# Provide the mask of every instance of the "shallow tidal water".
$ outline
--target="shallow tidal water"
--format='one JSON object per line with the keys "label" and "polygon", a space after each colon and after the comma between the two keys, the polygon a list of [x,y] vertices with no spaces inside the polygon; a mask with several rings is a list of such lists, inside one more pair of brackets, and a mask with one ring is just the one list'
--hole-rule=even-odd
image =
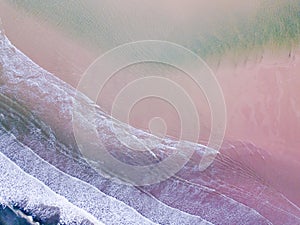
{"label": "shallow tidal water", "polygon": [[[0,15],[5,34],[12,43],[38,65],[34,65],[15,50],[11,50],[4,37],[2,40],[2,55],[0,67],[1,113],[1,139],[19,147],[13,148],[2,143],[1,154],[3,162],[11,162],[34,178],[32,187],[38,187],[40,179],[53,196],[65,198],[82,216],[81,220],[95,221],[111,224],[122,224],[120,216],[108,207],[103,217],[98,214],[102,210],[91,200],[99,194],[116,208],[120,208],[125,221],[166,224],[182,218],[181,224],[232,224],[235,220],[244,219],[245,225],[259,220],[263,224],[295,224],[299,223],[300,189],[300,179],[297,172],[300,167],[300,117],[299,84],[300,57],[299,48],[299,1],[256,1],[250,4],[234,1],[218,4],[205,1],[189,1],[185,3],[166,1],[162,2],[154,1],[149,2],[131,1],[126,4],[120,1],[90,1],[86,3],[81,1],[46,3],[34,1],[0,1]],[[221,88],[226,108],[226,130],[220,151],[211,167],[201,173],[197,170],[197,163],[203,156],[201,152],[208,141],[213,127],[213,116],[209,96],[183,71],[168,65],[150,62],[131,65],[117,71],[106,80],[95,102],[99,105],[101,110],[97,111],[97,132],[104,134],[100,138],[111,150],[113,155],[124,162],[135,164],[138,159],[147,163],[155,161],[149,154],[132,153],[126,140],[114,139],[110,116],[143,131],[133,129],[134,137],[145,138],[150,133],[166,139],[163,147],[157,147],[153,154],[163,158],[172,152],[173,142],[181,138],[183,129],[185,138],[199,144],[199,156],[196,152],[190,161],[173,177],[161,183],[136,187],[117,185],[100,175],[82,159],[73,137],[71,105],[77,88],[94,60],[111,49],[125,43],[145,39],[170,41],[181,45],[199,55],[210,69]],[[187,93],[199,118],[200,134],[194,140],[195,121],[192,113],[180,114],[178,108],[160,96],[139,98],[145,90],[155,89],[157,85],[134,86],[134,82],[154,75],[168,79]],[[89,196],[71,193],[62,188],[65,179],[82,190],[92,190]],[[49,169],[49,173],[38,171],[31,164],[31,157],[35,158],[42,166]],[[130,95],[137,101],[131,106],[122,95],[130,87]],[[74,217],[68,217],[65,207],[61,204],[62,219],[71,221]],[[27,156],[10,153],[26,147]],[[187,103],[186,99],[177,97],[177,104],[184,107]],[[175,89],[165,87],[164,94],[175,93]],[[177,58],[181,65],[190,65],[184,59]],[[36,200],[29,208],[34,213]],[[91,104],[80,100],[87,109]],[[140,203],[132,201],[133,196],[139,199]],[[81,182],[76,182],[69,177],[74,177]],[[161,210],[166,214],[157,216]],[[184,117],[186,124],[180,121]],[[15,182],[12,186],[18,189]]]}

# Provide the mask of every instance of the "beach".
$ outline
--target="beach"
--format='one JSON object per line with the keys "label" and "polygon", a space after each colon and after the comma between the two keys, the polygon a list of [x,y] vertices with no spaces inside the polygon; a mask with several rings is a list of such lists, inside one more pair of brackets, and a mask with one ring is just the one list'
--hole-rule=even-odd
{"label": "beach", "polygon": [[[300,106],[299,95],[300,77],[298,73],[300,69],[300,54],[299,43],[289,47],[285,46],[264,45],[251,50],[235,50],[226,52],[221,56],[203,57],[218,82],[222,90],[226,107],[226,129],[223,146],[220,151],[226,153],[226,143],[243,143],[227,151],[231,156],[251,169],[269,185],[285,196],[293,203],[300,207],[300,180],[297,172],[300,167]],[[124,37],[109,44],[104,44],[104,48],[96,47],[80,38],[74,37],[63,28],[26,12],[19,8],[15,8],[3,0],[0,4],[0,15],[5,34],[15,46],[40,66],[75,88],[89,67],[97,58],[111,48],[130,39],[130,35]],[[141,71],[150,76],[152,73],[162,75],[176,83],[188,93],[199,115],[200,134],[198,138],[198,143],[207,144],[212,126],[212,118],[209,99],[193,80],[174,68],[160,66],[154,68],[150,65],[134,65],[115,74],[110,79],[104,86],[99,95],[97,102],[103,110],[113,116],[116,99],[121,90],[129,83],[141,77]],[[174,107],[163,100],[155,98],[149,98],[138,101],[131,109],[124,109],[131,116],[120,115],[116,118],[123,122],[128,123],[136,128],[151,132],[150,122],[152,118],[162,118],[165,123],[158,122],[156,129],[164,135],[171,136],[176,139],[180,138],[181,125],[180,116]],[[258,155],[250,156],[252,147],[258,151]],[[134,39],[143,38],[143,35],[136,35]],[[185,132],[194,132],[192,127]],[[240,6],[237,11],[248,6]],[[119,107],[127,107],[120,103]],[[181,18],[184,24],[186,19]],[[251,147],[246,148],[243,144]],[[251,14],[251,10],[246,12]],[[158,32],[158,37],[162,34]],[[139,94],[138,90],[135,94]]]}

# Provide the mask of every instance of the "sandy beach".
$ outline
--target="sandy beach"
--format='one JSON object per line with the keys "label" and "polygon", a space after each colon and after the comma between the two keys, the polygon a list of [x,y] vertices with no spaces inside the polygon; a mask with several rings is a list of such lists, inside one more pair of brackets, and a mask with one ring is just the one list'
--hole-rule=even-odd
{"label": "sandy beach", "polygon": [[[248,163],[276,189],[283,193],[293,202],[300,206],[300,198],[298,194],[300,186],[298,171],[300,167],[300,107],[299,94],[300,78],[299,74],[300,68],[300,50],[297,46],[292,49],[275,50],[263,49],[259,52],[249,53],[247,59],[236,62],[230,56],[223,58],[218,65],[214,62],[208,61],[223,91],[227,110],[227,126],[225,140],[249,142],[265,150],[272,156],[272,160],[267,162],[266,166],[258,166],[250,159]],[[92,49],[46,21],[44,22],[13,7],[2,0],[0,6],[0,16],[5,33],[13,44],[39,65],[71,85],[75,87],[86,69],[98,56],[106,50]],[[175,109],[163,102],[154,99],[141,102],[131,109],[130,124],[138,128],[149,130],[149,121],[154,117],[160,117],[165,119],[167,129],[166,133],[171,136],[178,137],[180,129],[180,121]],[[190,94],[201,117],[200,124],[203,128],[199,141],[206,141],[209,135],[211,123],[209,122],[211,118],[209,107],[203,94],[191,80],[177,76],[173,76],[174,81],[181,85]],[[107,112],[111,112],[114,99],[122,88],[130,81],[135,79],[139,76],[134,74],[129,76],[116,76],[104,87],[98,102]],[[128,75],[130,70],[123,73]]]}

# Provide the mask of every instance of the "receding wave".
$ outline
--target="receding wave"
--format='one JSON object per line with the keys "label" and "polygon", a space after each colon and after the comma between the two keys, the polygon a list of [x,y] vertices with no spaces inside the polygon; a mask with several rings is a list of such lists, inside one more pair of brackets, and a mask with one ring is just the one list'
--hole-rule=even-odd
{"label": "receding wave", "polygon": [[[159,147],[150,152],[136,153],[118,141],[114,134],[112,124],[122,130],[127,129],[125,125],[107,115],[89,99],[35,64],[12,45],[1,31],[0,36],[0,127],[0,182],[0,203],[19,208],[24,213],[30,215],[37,221],[41,221],[45,207],[51,209],[58,219],[57,223],[66,224],[76,223],[81,224],[221,224],[257,224],[300,224],[300,210],[282,195],[270,187],[250,168],[233,157],[230,147],[219,154],[213,164],[206,171],[199,171],[199,163],[206,147],[195,143],[188,143],[187,147],[195,150],[191,160],[175,175],[159,183],[140,186],[132,186],[115,181],[107,171],[103,174],[93,168],[82,154],[76,143],[73,131],[73,108],[75,103],[83,112],[90,111],[94,113],[98,141],[107,146],[112,155],[126,163],[135,165],[135,160],[144,163],[154,163],[171,155],[177,141],[167,138],[161,141]],[[131,128],[125,133],[141,139],[153,140],[156,138],[145,132]],[[264,154],[253,146],[244,146],[245,152],[260,157]],[[84,120],[84,113],[78,123],[82,129],[92,129],[91,124]]]}

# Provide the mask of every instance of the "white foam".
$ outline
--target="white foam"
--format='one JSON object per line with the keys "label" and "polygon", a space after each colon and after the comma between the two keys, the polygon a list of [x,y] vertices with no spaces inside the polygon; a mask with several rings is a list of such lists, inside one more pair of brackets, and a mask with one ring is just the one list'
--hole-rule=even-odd
{"label": "white foam", "polygon": [[[65,197],[70,202],[79,208],[83,209],[91,214],[96,218],[107,224],[155,224],[152,222],[138,213],[138,212],[124,203],[110,196],[106,195],[93,186],[78,179],[70,176],[64,173],[42,159],[27,147],[22,145],[10,135],[0,131],[0,143],[6,143],[5,150],[1,150],[15,159],[18,165],[28,173],[41,181],[48,184],[49,189],[50,188],[58,194]],[[28,189],[23,190],[23,185],[20,189],[20,194]],[[41,196],[38,200],[44,202]],[[33,195],[38,192],[33,191]],[[11,196],[11,192],[6,196]]]}
{"label": "white foam", "polygon": [[74,222],[79,222],[85,219],[89,219],[92,223],[101,225],[103,223],[99,221],[94,217],[85,211],[79,208],[72,204],[65,198],[59,195],[54,192],[40,181],[32,176],[28,175],[23,171],[14,163],[1,153],[0,154],[0,198],[1,203],[5,204],[12,203],[17,203],[26,200],[28,201],[27,209],[32,209],[36,206],[42,204],[52,206],[59,207],[61,213],[61,217],[60,222],[68,224]]}

